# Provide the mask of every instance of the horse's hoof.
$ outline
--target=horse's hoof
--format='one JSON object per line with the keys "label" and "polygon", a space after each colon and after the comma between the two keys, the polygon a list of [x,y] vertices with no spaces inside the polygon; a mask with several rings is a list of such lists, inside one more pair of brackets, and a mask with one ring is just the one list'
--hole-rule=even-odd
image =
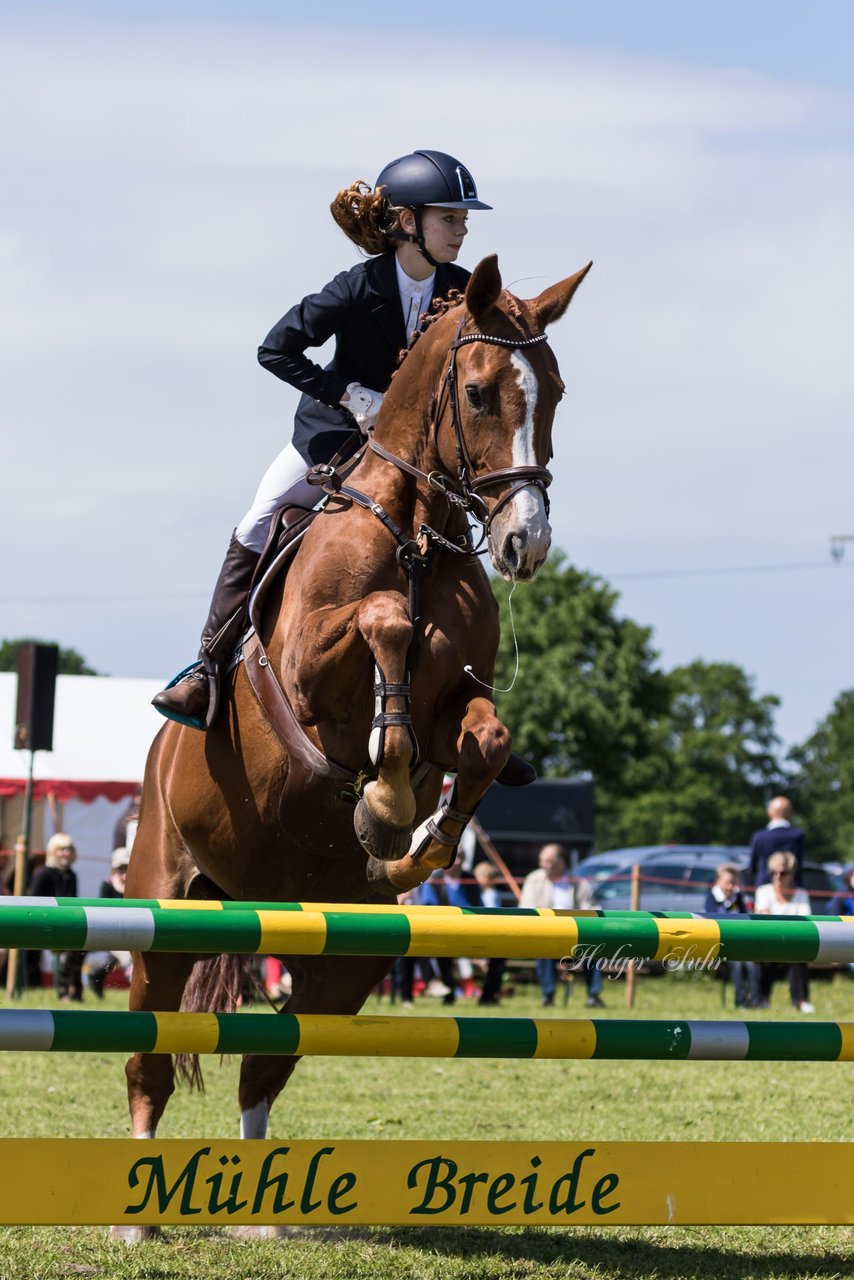
{"label": "horse's hoof", "polygon": [[408,852],[412,836],[412,826],[400,827],[386,823],[377,818],[368,807],[365,800],[361,798],[354,812],[354,827],[357,838],[367,853],[383,861],[397,860]]}
{"label": "horse's hoof", "polygon": [[510,756],[507,762],[496,778],[496,782],[504,786],[517,787],[529,785],[537,779],[537,771],[528,761],[514,752]]}
{"label": "horse's hoof", "polygon": [[117,1241],[130,1245],[136,1244],[162,1236],[162,1231],[158,1226],[148,1225],[125,1225],[111,1227],[109,1233],[110,1240]]}

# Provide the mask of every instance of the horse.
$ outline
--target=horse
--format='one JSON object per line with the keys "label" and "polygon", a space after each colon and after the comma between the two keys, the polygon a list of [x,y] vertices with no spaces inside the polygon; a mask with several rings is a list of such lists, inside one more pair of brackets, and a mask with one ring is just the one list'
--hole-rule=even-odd
{"label": "horse", "polygon": [[[553,418],[564,389],[545,329],[563,315],[590,265],[527,301],[504,291],[495,255],[478,264],[463,295],[435,315],[401,361],[361,458],[344,480],[334,465],[314,469],[327,494],[286,572],[269,587],[213,724],[206,733],[168,721],[150,748],[126,889],[127,898],[210,899],[389,903],[453,860],[459,838],[483,794],[509,760],[512,738],[495,713],[491,687],[499,636],[496,600],[472,539],[471,518],[480,526],[493,567],[509,582],[533,578],[551,544],[547,492]],[[133,1011],[235,1007],[226,997],[228,958],[136,953],[129,1000]],[[293,980],[286,1012],[355,1014],[394,962],[388,957],[283,956]],[[126,1074],[133,1137],[153,1137],[176,1082],[171,1055],[140,1053],[128,1059]],[[298,1059],[248,1054],[242,1060],[238,1093],[243,1137],[264,1138],[270,1110]],[[441,798],[446,774],[454,775],[450,793]]]}

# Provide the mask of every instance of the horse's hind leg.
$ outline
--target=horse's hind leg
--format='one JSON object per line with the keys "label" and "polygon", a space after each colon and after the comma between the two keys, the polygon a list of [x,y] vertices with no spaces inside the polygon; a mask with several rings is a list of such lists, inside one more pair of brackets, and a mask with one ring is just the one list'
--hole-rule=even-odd
{"label": "horse's hind leg", "polygon": [[[289,1014],[311,1013],[352,1015],[358,1013],[373,989],[388,973],[394,961],[388,957],[345,957],[323,956],[302,958],[288,957],[287,964],[293,979],[293,992],[281,1012]],[[273,1103],[285,1086],[299,1060],[297,1056],[284,1057],[250,1054],[243,1058],[240,1075],[239,1098],[241,1113],[241,1136],[261,1138],[266,1136],[268,1119]]]}
{"label": "horse's hind leg", "polygon": [[[174,1066],[170,1053],[135,1053],[125,1065],[132,1138],[153,1138],[169,1099],[174,1091]],[[129,1002],[131,1011],[170,1011],[179,1007],[183,989],[197,957],[191,955],[150,953],[145,955],[135,954]],[[110,1233],[111,1238],[130,1244],[139,1242],[158,1234],[158,1229],[150,1226],[113,1226]]]}
{"label": "horse's hind leg", "polygon": [[410,768],[417,747],[411,723],[410,699],[406,663],[413,630],[402,595],[394,592],[375,592],[359,605],[355,624],[372,653],[375,663],[376,713],[369,744],[370,757],[378,772],[377,780],[367,783],[354,816],[356,835],[369,854],[384,860],[397,858],[409,848],[416,803],[410,783]]}
{"label": "horse's hind leg", "polygon": [[[174,1071],[172,1057],[169,1053],[135,1053],[125,1066],[131,1122],[131,1136],[135,1138],[153,1137],[169,1099],[174,1091]],[[150,953],[143,956],[135,956],[129,1003],[130,1011],[176,1011],[179,1007],[183,990],[197,956]]]}
{"label": "horse's hind leg", "polygon": [[[288,958],[287,962],[293,978],[293,993],[282,1013],[325,1013],[356,1014],[373,988],[389,971],[393,960],[386,957],[361,958],[339,957],[318,957],[304,959]],[[243,1058],[240,1075],[239,1098],[241,1113],[241,1137],[263,1139],[267,1134],[270,1111],[275,1100],[283,1090],[300,1059],[295,1056],[286,1057],[252,1054]],[[273,1225],[238,1228],[237,1234],[253,1238],[301,1234],[298,1228]]]}

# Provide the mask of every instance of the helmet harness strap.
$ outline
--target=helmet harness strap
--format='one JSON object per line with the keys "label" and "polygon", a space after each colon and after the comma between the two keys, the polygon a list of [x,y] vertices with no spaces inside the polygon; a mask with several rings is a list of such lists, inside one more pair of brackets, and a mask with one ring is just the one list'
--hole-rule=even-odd
{"label": "helmet harness strap", "polygon": [[416,244],[423,257],[436,270],[440,265],[427,249],[423,231],[422,212],[421,207],[413,207],[412,211],[415,222],[416,234],[409,234],[400,229],[387,233],[391,239],[409,243]]}
{"label": "helmet harness strap", "polygon": [[415,207],[413,211],[416,229],[416,233],[414,237],[409,237],[410,240],[416,243],[422,255],[431,266],[437,269],[440,265],[431,255],[427,249],[423,231],[422,212],[421,208]]}

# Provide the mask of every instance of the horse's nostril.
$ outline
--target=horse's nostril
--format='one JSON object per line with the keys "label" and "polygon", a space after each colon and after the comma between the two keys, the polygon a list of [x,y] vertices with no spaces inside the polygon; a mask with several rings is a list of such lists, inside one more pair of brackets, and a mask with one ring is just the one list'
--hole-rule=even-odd
{"label": "horse's nostril", "polygon": [[521,553],[524,547],[525,539],[523,535],[513,534],[508,536],[505,540],[503,551],[503,557],[505,562],[509,567],[514,568],[518,567],[521,557]]}

